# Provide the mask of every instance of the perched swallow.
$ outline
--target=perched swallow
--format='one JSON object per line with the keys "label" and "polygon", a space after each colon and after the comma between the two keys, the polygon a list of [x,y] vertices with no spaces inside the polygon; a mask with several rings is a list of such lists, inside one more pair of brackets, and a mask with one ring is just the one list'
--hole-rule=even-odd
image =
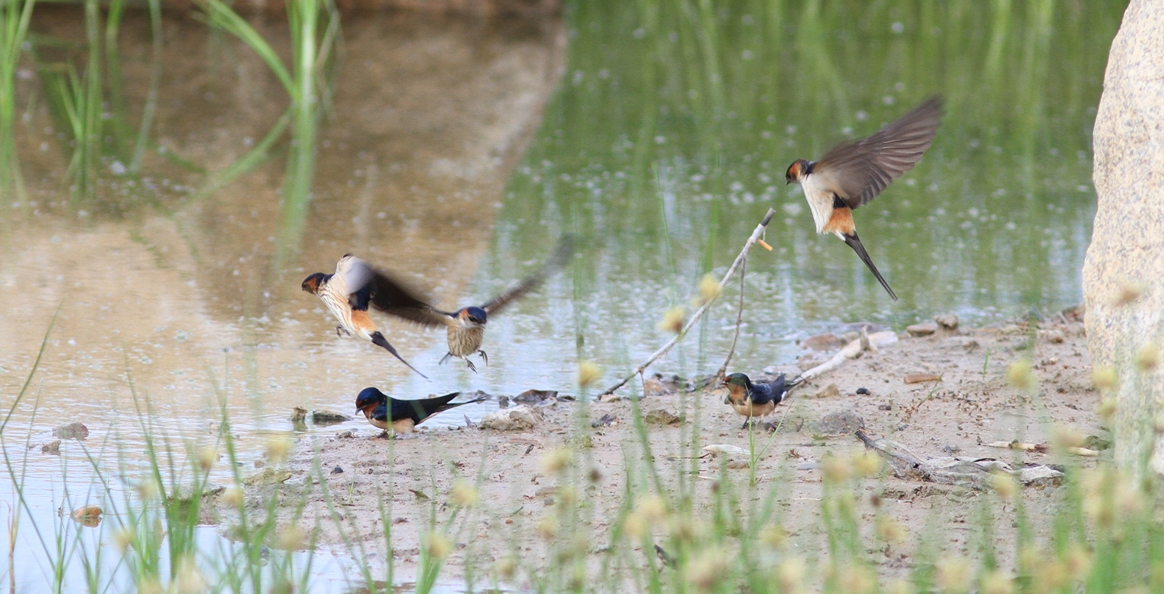
{"label": "perched swallow", "polygon": [[872,262],[856,232],[852,211],[873,199],[887,187],[891,181],[913,168],[931,144],[940,123],[942,99],[935,96],[867,138],[844,142],[831,149],[818,161],[796,160],[786,170],[786,183],[800,183],[812,212],[817,233],[834,233],[854,250],[895,301],[897,296]]}
{"label": "perched swallow", "polygon": [[375,387],[369,387],[360,392],[356,400],[357,413],[362,412],[371,424],[386,431],[390,429],[398,434],[411,433],[415,426],[423,422],[433,415],[462,405],[480,402],[487,398],[483,397],[464,402],[452,403],[449,402],[459,396],[460,391],[433,398],[412,400],[401,400],[390,398]]}
{"label": "perched swallow", "polygon": [[573,255],[574,245],[572,238],[567,236],[561,239],[552,257],[538,270],[524,279],[517,285],[479,306],[464,307],[454,312],[443,311],[426,303],[405,287],[382,274],[374,273],[372,279],[374,287],[371,300],[372,305],[388,313],[425,326],[445,326],[447,330],[448,353],[440,360],[441,365],[451,357],[457,357],[465,360],[471,370],[477,372],[475,366],[467,357],[473,354],[479,354],[484,362],[488,364],[487,354],[481,347],[488,317],[535,289],[553,272],[565,266]]}
{"label": "perched swallow", "polygon": [[803,381],[798,377],[786,383],[784,373],[771,382],[753,383],[744,373],[734,373],[726,376],[722,384],[728,388],[728,394],[724,402],[730,405],[741,415],[748,417],[742,428],[746,428],[753,417],[758,417],[770,414],[783,399],[789,390]]}
{"label": "perched swallow", "polygon": [[374,285],[371,281],[382,274],[371,269],[365,262],[347,253],[339,260],[334,274],[315,273],[308,276],[301,284],[303,290],[318,296],[340,323],[336,328],[337,336],[357,336],[385,349],[411,369],[423,377],[428,378],[405,361],[377,328],[368,313],[368,304],[374,297],[381,304],[391,303],[402,306],[414,305],[409,295],[389,291],[385,294],[376,294],[381,283]]}

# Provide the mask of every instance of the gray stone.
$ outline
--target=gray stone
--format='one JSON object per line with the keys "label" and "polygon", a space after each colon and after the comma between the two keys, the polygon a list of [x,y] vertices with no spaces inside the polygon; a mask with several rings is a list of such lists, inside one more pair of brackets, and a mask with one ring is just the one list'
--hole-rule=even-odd
{"label": "gray stone", "polygon": [[1164,439],[1153,433],[1153,421],[1164,408],[1164,373],[1159,365],[1152,369],[1136,364],[1137,355],[1147,344],[1164,345],[1164,103],[1164,3],[1148,0],[1131,0],[1110,50],[1102,94],[1093,131],[1094,160],[1093,179],[1098,197],[1092,240],[1086,255],[1082,275],[1088,345],[1095,369],[1110,368],[1120,380],[1113,393],[1119,407],[1113,423],[1116,463],[1131,471],[1137,468],[1136,460],[1148,440],[1154,440],[1149,464],[1156,473],[1164,473]]}
{"label": "gray stone", "polygon": [[942,328],[946,330],[954,330],[958,328],[959,322],[958,316],[954,314],[940,314],[933,316],[934,321]]}
{"label": "gray stone", "polygon": [[541,412],[526,405],[520,405],[512,408],[486,414],[479,423],[479,427],[484,430],[510,431],[525,430],[531,429],[541,421],[543,417]]}
{"label": "gray stone", "polygon": [[906,328],[907,333],[911,336],[916,337],[928,336],[934,334],[938,329],[938,324],[931,322],[925,322],[927,323],[922,323],[911,325]]}

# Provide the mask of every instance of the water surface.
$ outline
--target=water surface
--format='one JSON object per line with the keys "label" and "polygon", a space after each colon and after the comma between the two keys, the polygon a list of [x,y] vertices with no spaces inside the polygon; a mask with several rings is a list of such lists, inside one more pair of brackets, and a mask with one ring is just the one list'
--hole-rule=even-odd
{"label": "water surface", "polygon": [[[118,47],[121,102],[109,100],[103,115],[135,129],[150,95],[151,73],[160,70],[150,152],[135,173],[110,139],[91,195],[79,194],[67,170],[71,147],[55,114],[46,75],[77,56],[62,40],[85,38],[80,11],[50,7],[34,18],[38,52],[20,71],[18,143],[23,190],[6,192],[0,207],[0,390],[8,404],[24,384],[47,332],[43,360],[2,438],[12,460],[25,458],[37,518],[50,524],[66,487],[86,494],[93,474],[79,445],[65,442],[60,458],[25,449],[51,440],[51,427],[79,419],[93,431],[87,445],[108,473],[131,477],[140,470],[143,433],[135,410],[148,406],[153,430],[180,448],[216,442],[220,412],[229,413],[247,461],[259,458],[270,432],[287,432],[292,406],[350,411],[356,392],[371,384],[404,398],[468,389],[513,395],[531,387],[574,393],[577,360],[595,360],[611,383],[670,337],[656,325],[670,307],[689,305],[704,274],[722,275],[768,207],[778,211],[765,236],[773,251],[754,250],[745,277],[745,320],[734,367],[791,366],[799,352],[794,340],[860,319],[901,327],[945,311],[977,324],[1034,311],[1049,313],[1080,301],[1080,271],[1094,210],[1089,139],[1108,47],[1118,25],[1123,3],[803,3],[581,3],[568,7],[564,22],[365,14],[343,20],[344,51],[334,78],[332,105],[319,130],[311,193],[299,198],[285,191],[285,140],[261,166],[218,188],[206,183],[253,148],[278,122],[288,98],[260,59],[230,37],[191,20],[166,18],[163,61],[153,62],[147,17],[129,14]],[[408,360],[433,379],[427,382],[370,345],[336,337],[327,311],[298,285],[309,272],[330,271],[341,254],[353,252],[424,287],[444,309],[484,301],[537,267],[563,233],[574,233],[584,246],[571,268],[492,321],[485,346],[490,364],[475,375],[459,362],[436,365],[445,352],[444,335],[385,320],[386,334]],[[801,192],[781,179],[791,160],[817,157],[840,139],[869,134],[934,93],[946,97],[946,115],[934,145],[919,165],[855,215],[862,239],[901,300],[894,304],[847,246],[815,232]],[[655,369],[686,376],[714,372],[730,346],[739,295],[735,279],[695,332]],[[289,44],[284,23],[260,18],[253,24],[283,52]],[[312,433],[374,430],[356,421]],[[456,413],[431,425],[463,422]]]}

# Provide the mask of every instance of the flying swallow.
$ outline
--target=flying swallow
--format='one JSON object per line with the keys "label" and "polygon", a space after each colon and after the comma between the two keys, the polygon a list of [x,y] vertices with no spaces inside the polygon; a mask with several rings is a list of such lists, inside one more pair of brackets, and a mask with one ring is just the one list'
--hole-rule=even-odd
{"label": "flying swallow", "polygon": [[831,149],[818,161],[796,160],[786,170],[786,183],[799,183],[803,188],[819,234],[833,233],[852,248],[895,301],[897,296],[872,262],[856,232],[852,211],[872,200],[896,178],[913,168],[933,142],[942,114],[942,99],[935,96],[867,138],[844,142]]}
{"label": "flying swallow", "polygon": [[452,403],[449,402],[459,396],[460,391],[428,399],[404,400],[390,398],[375,387],[368,387],[360,392],[356,400],[357,413],[362,412],[371,424],[386,431],[390,429],[399,435],[412,432],[415,426],[420,424],[433,415],[462,405],[480,402],[487,398],[483,397],[464,402]]}
{"label": "flying swallow", "polygon": [[799,377],[787,382],[783,374],[770,382],[753,383],[748,376],[742,373],[734,373],[726,376],[722,384],[728,388],[728,394],[725,399],[725,404],[731,405],[736,412],[748,418],[742,428],[746,428],[753,417],[758,417],[770,414],[781,401],[790,389],[803,381]]}
{"label": "flying swallow", "polygon": [[347,253],[339,260],[334,274],[317,273],[311,274],[300,285],[304,291],[317,295],[340,323],[336,328],[337,336],[357,336],[385,349],[411,369],[423,377],[428,378],[404,360],[378,329],[368,313],[368,304],[374,297],[382,304],[392,303],[403,306],[414,305],[410,295],[389,291],[385,294],[376,294],[379,285],[373,286],[372,279],[382,275],[369,267],[365,262]]}
{"label": "flying swallow", "polygon": [[424,326],[446,326],[448,353],[440,360],[441,365],[451,357],[462,358],[475,373],[477,368],[467,357],[473,354],[479,354],[484,362],[488,364],[487,353],[481,349],[486,323],[489,317],[536,288],[553,272],[565,266],[573,255],[574,243],[570,236],[565,236],[560,241],[551,258],[539,269],[508,290],[479,306],[468,306],[453,312],[444,311],[429,305],[405,287],[383,274],[373,271],[371,282],[374,288],[370,302],[373,306],[388,313]]}

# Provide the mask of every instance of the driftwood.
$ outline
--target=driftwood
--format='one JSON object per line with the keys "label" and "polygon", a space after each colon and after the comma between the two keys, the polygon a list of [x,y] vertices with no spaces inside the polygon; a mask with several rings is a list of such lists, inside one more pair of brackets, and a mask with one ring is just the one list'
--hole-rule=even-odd
{"label": "driftwood", "polygon": [[[631,373],[599,395],[600,399],[611,394],[623,386],[637,375],[641,375],[648,367],[674,347],[701,318],[718,297],[719,292],[700,307],[674,337],[661,347]],[[760,239],[770,221],[776,213],[771,207],[745,243],[741,251],[719,283],[720,292],[736,271],[746,259],[750,250]]]}
{"label": "driftwood", "polygon": [[897,334],[892,331],[883,331],[869,335],[863,329],[861,338],[852,341],[844,347],[828,361],[804,372],[797,379],[802,382],[810,380],[825,373],[837,368],[847,361],[858,357],[867,351],[873,351],[880,347],[898,342]]}
{"label": "driftwood", "polygon": [[994,475],[1001,473],[1012,477],[1024,485],[1037,487],[1058,486],[1063,477],[1063,473],[1046,465],[1025,466],[1017,470],[1007,462],[990,458],[953,457],[946,456],[930,458],[916,453],[904,445],[885,439],[872,439],[860,429],[854,433],[867,447],[883,456],[896,478],[969,486],[976,489],[982,489],[990,486]]}

